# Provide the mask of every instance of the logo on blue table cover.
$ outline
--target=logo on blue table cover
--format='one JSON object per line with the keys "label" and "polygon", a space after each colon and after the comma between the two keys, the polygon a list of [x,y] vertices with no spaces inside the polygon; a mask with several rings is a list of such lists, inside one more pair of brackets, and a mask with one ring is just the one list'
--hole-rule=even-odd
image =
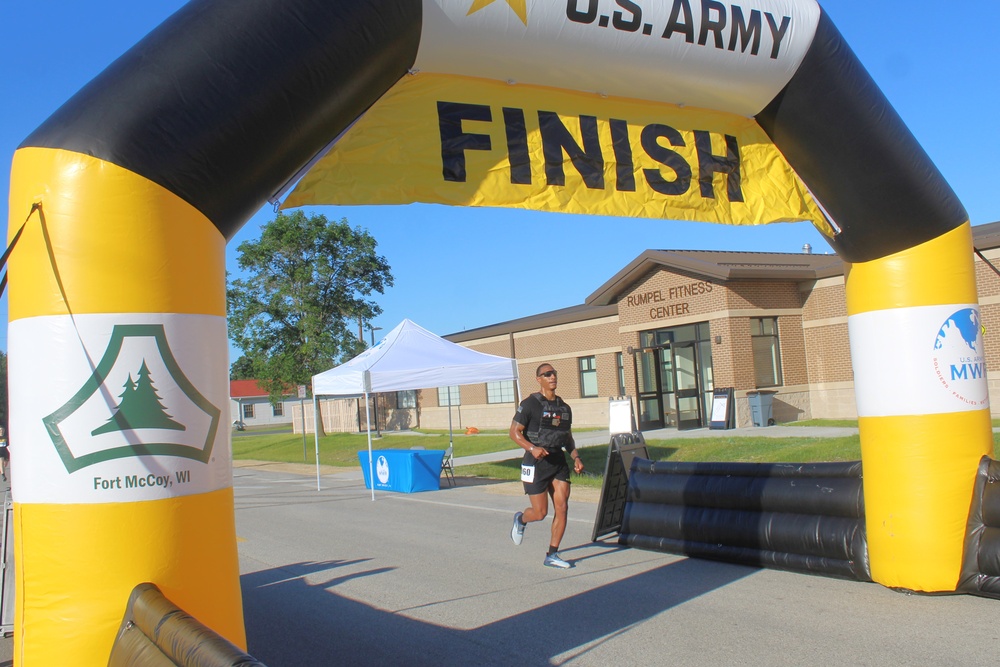
{"label": "logo on blue table cover", "polygon": [[986,379],[986,361],[983,349],[982,328],[978,310],[974,308],[965,308],[955,312],[947,318],[940,328],[934,344],[933,363],[936,376],[941,383],[953,396],[969,406],[988,406],[988,391]]}
{"label": "logo on blue table cover", "polygon": [[389,465],[385,455],[378,457],[376,464],[376,474],[378,479],[381,484],[387,484],[389,480]]}

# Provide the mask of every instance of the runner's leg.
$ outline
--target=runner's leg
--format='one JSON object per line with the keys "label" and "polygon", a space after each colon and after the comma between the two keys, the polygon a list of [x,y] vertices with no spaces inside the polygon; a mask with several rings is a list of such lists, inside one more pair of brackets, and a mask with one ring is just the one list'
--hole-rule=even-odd
{"label": "runner's leg", "polygon": [[547,516],[548,508],[548,495],[544,493],[530,495],[528,496],[531,506],[523,511],[521,519],[524,523],[539,521],[543,520]]}
{"label": "runner's leg", "polygon": [[559,547],[566,528],[568,513],[568,503],[571,485],[570,482],[553,479],[551,489],[554,511],[554,517],[552,525],[550,547]]}

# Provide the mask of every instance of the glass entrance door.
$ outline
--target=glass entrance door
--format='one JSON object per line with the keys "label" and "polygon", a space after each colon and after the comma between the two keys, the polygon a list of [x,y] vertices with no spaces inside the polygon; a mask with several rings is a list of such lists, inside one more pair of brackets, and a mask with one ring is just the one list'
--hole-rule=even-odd
{"label": "glass entrance door", "polygon": [[653,347],[636,351],[635,357],[637,384],[637,398],[639,415],[638,419],[640,431],[660,428],[664,427],[663,410],[661,403],[660,376],[658,370],[660,366],[660,350]]}
{"label": "glass entrance door", "polygon": [[674,392],[673,397],[675,405],[676,423],[679,430],[703,427],[702,410],[702,392],[700,386],[700,377],[697,348],[697,343],[693,342],[678,343],[674,342],[671,347]]}
{"label": "glass entrance door", "polygon": [[636,374],[638,382],[639,430],[647,430],[675,426],[677,422],[677,416],[675,390],[676,382],[674,370],[674,358],[671,351],[671,347],[669,343],[660,346],[642,349],[636,352]]}
{"label": "glass entrance door", "polygon": [[694,428],[707,426],[705,419],[713,388],[712,360],[709,323],[703,322],[673,327],[639,332],[639,349],[631,348],[636,373],[640,431],[667,427]]}

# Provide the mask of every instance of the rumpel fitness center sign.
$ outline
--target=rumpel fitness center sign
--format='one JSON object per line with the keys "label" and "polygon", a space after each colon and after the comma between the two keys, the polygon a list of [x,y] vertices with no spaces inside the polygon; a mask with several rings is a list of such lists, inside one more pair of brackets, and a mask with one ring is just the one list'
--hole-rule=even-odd
{"label": "rumpel fitness center sign", "polygon": [[[689,301],[676,301],[678,299],[711,293],[713,286],[710,282],[699,281],[669,288],[664,290],[648,291],[630,295],[626,299],[625,306],[630,307],[640,307],[649,306],[649,319],[661,319],[689,314]],[[654,305],[661,303],[666,305]]]}

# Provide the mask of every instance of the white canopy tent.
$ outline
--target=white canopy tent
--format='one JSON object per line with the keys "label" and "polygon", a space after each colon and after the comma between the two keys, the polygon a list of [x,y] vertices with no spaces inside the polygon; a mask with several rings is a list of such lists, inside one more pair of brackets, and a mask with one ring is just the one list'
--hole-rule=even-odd
{"label": "white canopy tent", "polygon": [[[374,500],[374,484],[369,406],[369,395],[376,393],[510,380],[515,382],[519,401],[520,393],[516,359],[481,353],[446,340],[426,330],[408,319],[405,319],[374,346],[346,363],[314,376],[312,380],[316,437],[317,485],[319,489],[319,477],[318,398],[322,396],[342,398],[365,398],[368,429],[369,475]],[[451,431],[450,390],[449,393],[449,431]]]}

